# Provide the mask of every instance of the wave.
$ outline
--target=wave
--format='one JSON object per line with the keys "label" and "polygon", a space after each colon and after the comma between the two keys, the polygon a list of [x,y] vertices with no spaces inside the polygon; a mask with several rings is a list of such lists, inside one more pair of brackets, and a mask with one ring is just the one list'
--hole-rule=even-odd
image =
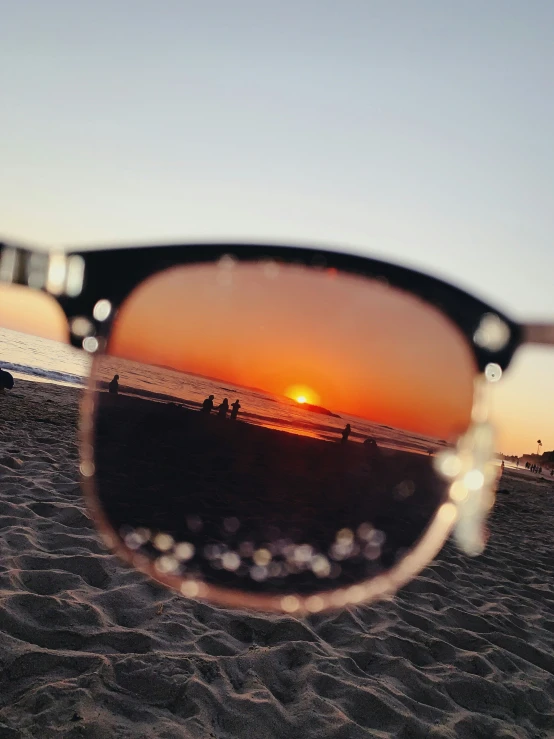
{"label": "wave", "polygon": [[2,369],[31,377],[36,377],[54,382],[63,382],[75,384],[85,386],[85,378],[81,375],[53,370],[49,370],[22,364],[8,362],[4,361],[2,364]]}

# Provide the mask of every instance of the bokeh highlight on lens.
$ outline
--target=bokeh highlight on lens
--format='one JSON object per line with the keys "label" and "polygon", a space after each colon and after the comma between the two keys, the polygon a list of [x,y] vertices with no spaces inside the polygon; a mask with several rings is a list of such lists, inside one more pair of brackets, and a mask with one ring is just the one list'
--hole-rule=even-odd
{"label": "bokeh highlight on lens", "polygon": [[313,594],[363,582],[392,568],[415,546],[446,497],[446,486],[433,470],[432,457],[469,427],[476,370],[471,350],[454,324],[431,305],[379,281],[330,270],[264,262],[245,264],[226,258],[217,263],[177,267],[155,275],[136,288],[115,316],[106,353],[95,358],[94,492],[102,513],[123,548],[148,559],[160,575],[200,581],[235,592]]}

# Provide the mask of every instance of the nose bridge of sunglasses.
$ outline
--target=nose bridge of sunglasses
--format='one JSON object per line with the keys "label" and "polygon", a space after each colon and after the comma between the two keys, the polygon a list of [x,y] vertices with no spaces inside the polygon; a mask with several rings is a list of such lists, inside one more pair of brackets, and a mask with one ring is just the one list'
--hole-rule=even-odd
{"label": "nose bridge of sunglasses", "polygon": [[113,315],[115,311],[114,307],[111,301],[105,298],[101,298],[96,300],[89,315],[78,314],[71,317],[69,321],[70,331],[70,339],[73,346],[84,349],[88,353],[93,355],[105,348],[110,325],[109,320]]}

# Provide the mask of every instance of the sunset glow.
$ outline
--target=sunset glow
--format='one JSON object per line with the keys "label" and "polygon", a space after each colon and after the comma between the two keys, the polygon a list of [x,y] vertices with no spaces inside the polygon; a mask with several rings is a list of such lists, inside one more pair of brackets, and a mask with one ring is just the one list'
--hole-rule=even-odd
{"label": "sunset glow", "polygon": [[467,428],[470,418],[475,367],[472,354],[455,326],[435,309],[412,296],[379,283],[343,274],[330,274],[295,266],[281,267],[277,275],[254,263],[231,266],[225,264],[174,268],[149,279],[134,292],[119,311],[109,343],[108,353],[148,364],[165,366],[282,396],[313,405],[321,405],[333,413],[357,416],[382,424],[448,440]]}

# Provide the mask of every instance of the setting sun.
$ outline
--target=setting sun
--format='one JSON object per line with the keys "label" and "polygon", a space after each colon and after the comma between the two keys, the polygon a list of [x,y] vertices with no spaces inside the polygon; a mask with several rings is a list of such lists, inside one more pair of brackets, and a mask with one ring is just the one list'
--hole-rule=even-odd
{"label": "setting sun", "polygon": [[312,389],[304,385],[296,385],[288,387],[285,391],[285,395],[301,404],[305,404],[316,405],[320,403],[320,396]]}

